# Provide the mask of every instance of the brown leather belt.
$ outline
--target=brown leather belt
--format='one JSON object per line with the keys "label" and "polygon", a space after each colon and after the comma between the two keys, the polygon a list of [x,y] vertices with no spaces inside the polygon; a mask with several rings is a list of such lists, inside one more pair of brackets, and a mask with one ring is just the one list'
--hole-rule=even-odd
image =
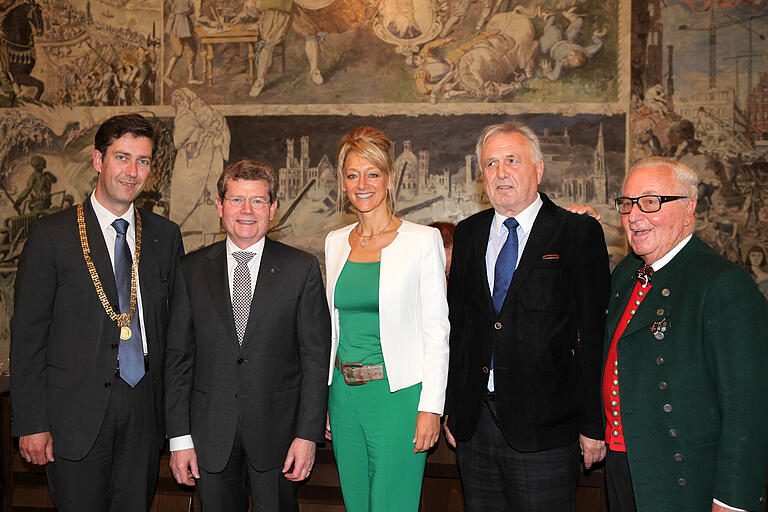
{"label": "brown leather belt", "polygon": [[384,379],[383,364],[375,365],[365,365],[361,363],[344,363],[337,357],[335,361],[335,366],[341,373],[347,385],[354,386],[361,385],[374,380],[380,380]]}

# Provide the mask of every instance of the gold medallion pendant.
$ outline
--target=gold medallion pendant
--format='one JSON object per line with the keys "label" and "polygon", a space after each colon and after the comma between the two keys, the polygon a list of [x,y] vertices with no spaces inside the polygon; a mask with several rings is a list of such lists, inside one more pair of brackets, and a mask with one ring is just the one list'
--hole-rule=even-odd
{"label": "gold medallion pendant", "polygon": [[126,326],[122,326],[120,330],[120,339],[122,340],[126,340],[130,339],[132,333],[130,327]]}

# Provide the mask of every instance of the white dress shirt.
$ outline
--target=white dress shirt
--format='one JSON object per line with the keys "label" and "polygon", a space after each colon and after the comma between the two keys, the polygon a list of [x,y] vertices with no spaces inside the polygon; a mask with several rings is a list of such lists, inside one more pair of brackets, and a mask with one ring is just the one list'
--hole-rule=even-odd
{"label": "white dress shirt", "polygon": [[[134,207],[132,203],[128,210],[122,215],[118,217],[111,212],[98,202],[94,194],[90,195],[91,205],[99,223],[114,271],[114,262],[115,242],[117,233],[112,224],[116,219],[120,218],[127,221],[129,225],[126,235],[132,258],[135,260],[135,226]],[[148,353],[140,287],[138,271],[135,276],[137,287],[137,299],[136,310],[138,314],[141,331],[142,344],[144,355]]]}
{"label": "white dress shirt", "polygon": [[[508,218],[495,211],[491,226],[485,259],[486,263],[487,279],[491,294],[494,287],[496,261],[501,250],[508,237],[509,232],[503,222]],[[538,195],[533,202],[514,217],[518,223],[516,230],[518,241],[518,254],[515,269],[519,263],[535,220],[543,204],[542,198]],[[488,388],[489,392],[494,392],[494,372],[491,368],[489,375]]]}
{"label": "white dress shirt", "polygon": [[[257,242],[245,249],[240,249],[228,236],[225,243],[226,245],[226,256],[228,281],[231,298],[233,295],[233,290],[234,272],[237,262],[233,256],[233,252],[252,252],[256,254],[247,264],[250,272],[252,289],[255,289],[258,274],[265,243],[265,238],[263,237]],[[176,451],[184,449],[194,448],[193,440],[190,434],[169,438],[169,447],[170,451]]]}

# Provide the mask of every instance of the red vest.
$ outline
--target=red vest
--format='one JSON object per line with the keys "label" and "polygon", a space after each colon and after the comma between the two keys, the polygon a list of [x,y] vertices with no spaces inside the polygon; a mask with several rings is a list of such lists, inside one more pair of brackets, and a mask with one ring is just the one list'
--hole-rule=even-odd
{"label": "red vest", "polygon": [[618,357],[617,350],[617,343],[638,307],[647,295],[651,288],[651,283],[644,288],[639,279],[634,287],[627,305],[617,327],[612,339],[608,353],[603,376],[603,405],[607,420],[605,438],[609,449],[626,453],[620,410]]}

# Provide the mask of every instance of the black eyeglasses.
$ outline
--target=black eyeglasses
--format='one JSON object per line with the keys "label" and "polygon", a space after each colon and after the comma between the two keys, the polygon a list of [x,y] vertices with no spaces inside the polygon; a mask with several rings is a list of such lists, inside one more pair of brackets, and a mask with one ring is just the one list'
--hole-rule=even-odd
{"label": "black eyeglasses", "polygon": [[632,208],[633,204],[637,204],[641,212],[648,213],[653,213],[660,210],[662,204],[671,201],[687,198],[689,196],[677,196],[643,195],[635,198],[627,197],[619,197],[615,199],[615,205],[618,212],[623,215],[629,214]]}

